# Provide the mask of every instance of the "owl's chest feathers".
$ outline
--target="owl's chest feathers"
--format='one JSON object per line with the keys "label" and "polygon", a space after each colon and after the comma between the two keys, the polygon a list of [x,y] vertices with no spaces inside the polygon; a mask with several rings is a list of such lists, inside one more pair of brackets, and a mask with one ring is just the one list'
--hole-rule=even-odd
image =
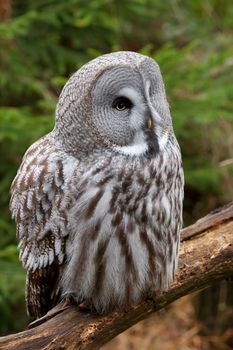
{"label": "owl's chest feathers", "polygon": [[[76,295],[78,300],[84,298],[90,299],[96,308],[100,311],[116,303],[120,305],[125,303],[138,301],[144,293],[159,291],[166,289],[176,270],[179,240],[179,233],[181,222],[181,203],[177,204],[182,197],[178,189],[180,178],[179,170],[181,162],[175,154],[173,160],[166,153],[150,161],[139,159],[131,162],[122,157],[118,159],[110,158],[95,164],[85,175],[80,177],[79,195],[69,212],[69,228],[71,233],[67,248],[68,261],[62,281],[63,293],[72,293]],[[75,184],[75,175],[73,179]]]}
{"label": "owl's chest feathers", "polygon": [[171,222],[172,198],[178,189],[180,161],[175,154],[172,160],[167,154],[162,154],[151,160],[139,159],[127,159],[126,157],[112,158],[107,158],[98,162],[91,166],[89,170],[79,174],[78,187],[76,189],[77,183],[75,175],[68,185],[67,192],[73,191],[77,191],[77,201],[73,201],[70,212],[70,220],[72,225],[72,217],[79,222],[77,227],[75,224],[75,230],[84,223],[85,226],[89,220],[93,225],[100,220],[109,221],[112,226],[116,227],[121,224],[126,225],[128,220],[137,225],[147,225],[156,226],[157,223],[170,226]]}

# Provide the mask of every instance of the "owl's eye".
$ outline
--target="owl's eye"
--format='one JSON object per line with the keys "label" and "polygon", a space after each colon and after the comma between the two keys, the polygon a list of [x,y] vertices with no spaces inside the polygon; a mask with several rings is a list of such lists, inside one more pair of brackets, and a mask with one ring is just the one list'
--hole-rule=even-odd
{"label": "owl's eye", "polygon": [[126,109],[128,109],[132,107],[132,103],[128,98],[121,96],[123,97],[119,97],[115,99],[112,105],[112,107],[118,110],[118,111],[122,111]]}

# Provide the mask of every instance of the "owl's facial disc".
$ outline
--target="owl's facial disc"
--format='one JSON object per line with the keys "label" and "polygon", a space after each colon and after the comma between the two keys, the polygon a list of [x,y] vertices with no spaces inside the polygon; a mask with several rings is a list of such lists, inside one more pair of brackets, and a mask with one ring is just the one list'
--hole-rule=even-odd
{"label": "owl's facial disc", "polygon": [[117,66],[109,69],[103,72],[98,78],[92,92],[92,119],[96,128],[108,145],[110,144],[114,150],[129,155],[140,155],[147,154],[154,155],[160,150],[157,132],[162,124],[160,115],[156,112],[155,103],[152,97],[152,91],[150,78],[143,76],[138,67],[122,66]]}

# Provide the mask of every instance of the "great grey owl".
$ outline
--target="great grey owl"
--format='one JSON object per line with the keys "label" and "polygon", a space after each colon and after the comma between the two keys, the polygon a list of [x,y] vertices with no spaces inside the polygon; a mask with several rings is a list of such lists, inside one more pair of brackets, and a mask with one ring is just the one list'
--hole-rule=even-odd
{"label": "great grey owl", "polygon": [[89,62],[76,72],[68,81],[62,91],[57,105],[55,127],[51,132],[37,141],[27,150],[17,174],[12,184],[10,209],[16,221],[20,252],[20,260],[27,271],[26,284],[26,303],[29,314],[37,318],[43,315],[63,298],[70,295],[79,303],[84,303],[100,313],[105,313],[115,308],[126,308],[149,296],[153,296],[166,290],[173,278],[177,267],[179,244],[179,235],[182,223],[183,177],[180,149],[173,131],[172,122],[163,82],[159,67],[152,59],[138,53],[122,51],[104,55]]}

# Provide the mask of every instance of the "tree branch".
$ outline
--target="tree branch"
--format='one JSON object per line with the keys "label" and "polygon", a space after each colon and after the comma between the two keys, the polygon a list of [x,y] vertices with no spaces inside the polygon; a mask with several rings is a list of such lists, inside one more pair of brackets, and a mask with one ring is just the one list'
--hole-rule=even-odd
{"label": "tree branch", "polygon": [[208,215],[182,231],[182,235],[180,251],[179,270],[173,283],[168,291],[154,300],[147,300],[133,307],[126,311],[114,312],[103,316],[88,312],[68,303],[63,302],[57,306],[52,310],[43,318],[34,322],[31,329],[15,334],[0,338],[0,350],[25,350],[29,349],[38,350],[73,350],[78,349],[83,350],[98,349],[110,340],[139,321],[150,315],[151,313],[163,308],[175,300],[192,292],[206,288],[217,281],[228,277],[233,276],[233,202],[228,205]]}

